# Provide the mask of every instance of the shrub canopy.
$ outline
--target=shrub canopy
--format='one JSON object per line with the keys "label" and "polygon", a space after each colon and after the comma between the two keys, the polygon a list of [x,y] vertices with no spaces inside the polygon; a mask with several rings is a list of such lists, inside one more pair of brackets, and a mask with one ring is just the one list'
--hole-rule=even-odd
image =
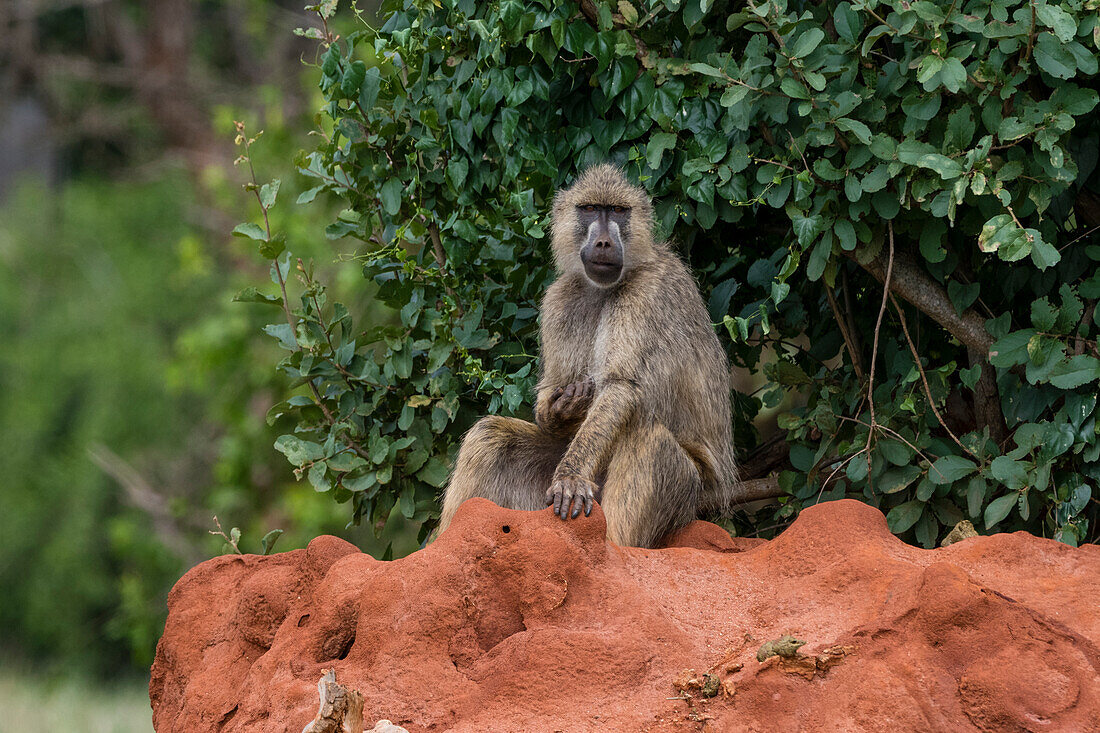
{"label": "shrub canopy", "polygon": [[[325,234],[363,242],[354,260],[394,314],[392,322],[362,330],[268,230],[243,225],[274,264],[275,283],[297,270],[303,287],[298,307],[269,329],[291,353],[280,365],[307,389],[272,412],[295,414],[299,428],[276,445],[315,488],[352,503],[356,520],[384,520],[395,507],[428,529],[462,432],[485,412],[528,416],[537,369],[537,302],[553,275],[546,237],[551,193],[590,163],[616,161],[653,194],[660,233],[672,238],[697,275],[735,366],[767,377],[753,395],[733,395],[738,449],[748,457],[761,442],[752,426],[776,415],[781,439],[763,443],[765,459],[749,459],[750,474],[779,470],[780,519],[814,502],[852,496],[882,507],[893,530],[929,547],[964,517],[986,530],[1024,528],[1073,544],[1088,539],[1100,454],[1095,421],[1100,247],[1097,162],[1098,1],[730,2],[715,0],[524,2],[515,0],[385,2],[383,25],[336,38],[327,27],[336,3],[316,5],[322,27],[301,32],[319,40],[324,133],[298,166],[317,183],[299,202],[329,191],[347,203]],[[270,184],[257,192],[266,210],[276,198]],[[279,305],[282,297],[250,294]]]}

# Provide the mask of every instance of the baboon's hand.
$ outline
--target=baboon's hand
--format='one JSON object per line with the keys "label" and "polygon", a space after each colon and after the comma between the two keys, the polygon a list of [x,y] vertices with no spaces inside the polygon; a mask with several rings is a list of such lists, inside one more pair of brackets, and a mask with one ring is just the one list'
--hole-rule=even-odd
{"label": "baboon's hand", "polygon": [[[546,502],[548,506],[553,506],[554,513],[558,515],[563,519],[578,517],[583,508],[586,517],[590,515],[598,486],[589,480],[573,475],[569,475],[555,478],[546,494]],[[573,511],[570,516],[570,507]]]}
{"label": "baboon's hand", "polygon": [[584,379],[558,388],[552,393],[549,408],[551,419],[558,423],[566,423],[583,420],[592,401],[595,390],[595,384],[591,377],[585,377]]}

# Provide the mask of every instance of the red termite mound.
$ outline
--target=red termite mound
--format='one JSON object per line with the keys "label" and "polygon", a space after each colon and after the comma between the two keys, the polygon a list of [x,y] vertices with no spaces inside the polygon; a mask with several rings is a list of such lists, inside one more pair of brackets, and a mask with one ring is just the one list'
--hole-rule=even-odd
{"label": "red termite mound", "polygon": [[[713,524],[695,523],[673,538],[674,547],[654,551],[607,544],[603,514],[564,522],[549,513],[511,511],[477,498],[464,504],[448,531],[432,545],[401,560],[378,562],[342,540],[322,536],[303,549],[274,556],[225,556],[202,563],[184,576],[169,595],[169,617],[152,671],[150,690],[157,732],[254,731],[299,733],[318,711],[317,684],[324,669],[334,669],[338,682],[363,693],[366,728],[384,717],[412,731],[1100,731],[1100,547],[1073,548],[1022,533],[972,538],[936,551],[907,546],[890,534],[880,511],[850,500],[808,508],[788,530],[772,542],[733,540]],[[806,642],[793,656],[756,660],[760,645],[788,634]]]}

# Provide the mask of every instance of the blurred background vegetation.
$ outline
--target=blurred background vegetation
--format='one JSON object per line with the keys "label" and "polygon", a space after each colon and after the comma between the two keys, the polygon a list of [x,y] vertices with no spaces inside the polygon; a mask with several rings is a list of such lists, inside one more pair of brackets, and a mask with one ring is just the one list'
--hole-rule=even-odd
{"label": "blurred background vegetation", "polygon": [[[235,118],[265,133],[253,156],[258,170],[282,178],[288,194],[298,186],[291,162],[304,143],[320,98],[312,68],[317,45],[291,32],[308,21],[300,0],[6,0],[0,6],[0,431],[5,456],[0,519],[0,731],[62,728],[72,731],[149,730],[148,700],[142,688],[164,622],[166,591],[188,567],[227,548],[211,533],[215,514],[226,531],[240,526],[244,552],[260,552],[260,538],[272,528],[284,529],[277,550],[299,548],[321,532],[342,536],[379,555],[396,535],[400,553],[414,540],[387,528],[379,542],[369,528],[345,529],[350,512],[296,480],[272,443],[288,426],[265,424],[266,411],[288,393],[287,381],[275,369],[277,347],[260,330],[268,317],[260,306],[232,302],[234,293],[266,276],[266,270],[229,231],[249,213],[244,172],[232,166]],[[315,204],[298,212],[289,201],[273,214],[298,251],[326,270],[339,252],[317,236],[333,212]],[[363,315],[373,307],[357,281],[334,271],[330,283]],[[42,719],[43,706],[59,711],[57,720]]]}

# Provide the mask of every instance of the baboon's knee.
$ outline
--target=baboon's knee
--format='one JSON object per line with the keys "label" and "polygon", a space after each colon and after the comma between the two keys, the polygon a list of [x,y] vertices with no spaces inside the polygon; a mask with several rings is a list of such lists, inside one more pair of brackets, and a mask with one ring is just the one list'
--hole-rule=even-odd
{"label": "baboon's knee", "polygon": [[453,472],[444,494],[440,526],[445,529],[459,505],[467,499],[477,496],[489,499],[502,506],[514,505],[518,503],[507,489],[509,484],[508,472],[522,470],[512,459],[524,440],[526,426],[517,419],[498,416],[487,416],[477,421],[468,431],[463,438]]}

